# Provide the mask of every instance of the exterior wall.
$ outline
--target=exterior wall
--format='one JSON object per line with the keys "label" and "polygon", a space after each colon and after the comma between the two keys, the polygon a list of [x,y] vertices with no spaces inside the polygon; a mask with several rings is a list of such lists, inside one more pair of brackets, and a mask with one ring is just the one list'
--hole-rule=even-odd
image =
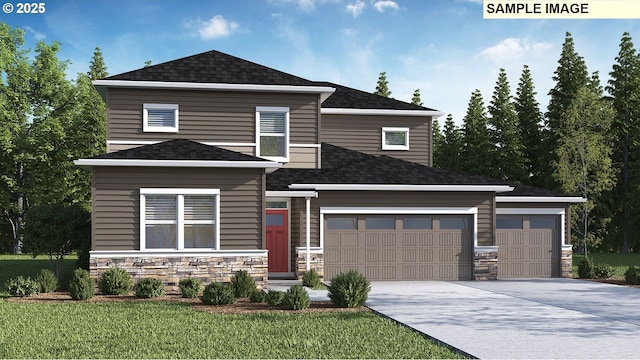
{"label": "exterior wall", "polygon": [[264,169],[184,168],[143,168],[121,167],[94,167],[93,188],[92,250],[138,250],[140,245],[139,188],[220,188],[220,238],[221,250],[263,249],[264,228],[263,224],[264,212]]}
{"label": "exterior wall", "polygon": [[180,293],[179,282],[184,277],[197,277],[205,285],[211,282],[229,282],[234,273],[240,270],[245,270],[249,272],[259,288],[266,288],[268,280],[266,252],[262,255],[255,254],[249,255],[226,255],[222,254],[206,256],[154,256],[134,257],[128,256],[92,257],[90,261],[90,273],[93,278],[98,279],[108,268],[117,267],[124,269],[131,275],[135,282],[140,279],[148,277],[159,279],[164,283],[167,293]]}
{"label": "exterior wall", "polygon": [[[353,150],[374,155],[385,155],[430,166],[432,165],[431,144],[431,117],[366,115],[347,115],[323,114],[322,119],[322,124],[320,137],[321,141]],[[409,127],[409,144],[410,150],[403,151],[399,150],[382,150],[382,127]]]}

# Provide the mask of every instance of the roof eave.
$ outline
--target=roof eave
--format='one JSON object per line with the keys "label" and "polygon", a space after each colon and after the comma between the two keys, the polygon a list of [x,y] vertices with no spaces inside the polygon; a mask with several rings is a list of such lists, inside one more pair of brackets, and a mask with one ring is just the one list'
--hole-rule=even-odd
{"label": "roof eave", "polygon": [[438,118],[444,115],[444,112],[432,110],[408,110],[386,109],[369,109],[347,108],[321,108],[321,114],[325,114],[350,115],[384,115],[407,116],[426,116]]}
{"label": "roof eave", "polygon": [[204,160],[153,160],[131,159],[79,159],[74,161],[74,164],[84,169],[88,169],[95,166],[142,167],[188,167],[211,168],[253,168],[276,169],[282,167],[281,163],[269,161],[226,161]]}
{"label": "roof eave", "polygon": [[288,186],[292,190],[310,189],[318,191],[407,191],[425,191],[444,192],[448,191],[471,192],[506,192],[511,191],[515,188],[505,185],[410,185],[388,184],[292,184]]}
{"label": "roof eave", "polygon": [[496,196],[496,202],[509,203],[583,203],[587,201],[587,198],[577,197],[550,196]]}

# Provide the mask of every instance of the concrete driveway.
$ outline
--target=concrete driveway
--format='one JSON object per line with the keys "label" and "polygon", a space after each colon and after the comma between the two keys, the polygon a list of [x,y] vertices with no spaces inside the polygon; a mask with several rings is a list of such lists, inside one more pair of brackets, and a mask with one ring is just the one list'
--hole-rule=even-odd
{"label": "concrete driveway", "polygon": [[513,280],[450,282],[372,282],[372,290],[366,305],[376,311],[468,354],[483,359],[504,359],[527,358],[568,359],[605,358],[609,359],[640,358],[640,289],[569,279],[521,279]]}

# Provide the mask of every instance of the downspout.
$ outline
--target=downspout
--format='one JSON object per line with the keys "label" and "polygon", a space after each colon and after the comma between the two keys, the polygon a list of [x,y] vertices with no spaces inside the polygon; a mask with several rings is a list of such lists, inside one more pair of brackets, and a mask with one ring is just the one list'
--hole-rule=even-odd
{"label": "downspout", "polygon": [[305,197],[306,203],[306,272],[310,271],[310,217],[310,197]]}

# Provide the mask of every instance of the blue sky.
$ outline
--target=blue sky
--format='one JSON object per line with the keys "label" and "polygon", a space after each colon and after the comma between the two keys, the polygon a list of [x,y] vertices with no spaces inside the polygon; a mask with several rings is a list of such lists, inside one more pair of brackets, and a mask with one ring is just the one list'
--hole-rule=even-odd
{"label": "blue sky", "polygon": [[453,115],[457,123],[461,124],[472,90],[481,89],[486,105],[490,100],[499,69],[505,67],[514,94],[524,63],[530,67],[542,109],[546,110],[549,89],[553,86],[552,78],[566,32],[572,32],[578,51],[585,59],[590,71],[599,71],[604,84],[614,62],[622,33],[626,31],[640,39],[640,20],[483,20],[481,0],[255,0],[251,1],[199,0],[38,0],[46,2],[45,14],[0,14],[0,21],[25,29],[27,46],[33,48],[37,40],[62,42],[61,58],[70,60],[69,77],[74,79],[77,72],[86,72],[95,46],[101,47],[110,75],[142,67],[148,59],[154,64],[214,49],[312,80],[330,81],[368,91],[374,91],[379,72],[386,71],[393,98],[410,101],[414,89],[420,89],[424,105]]}

